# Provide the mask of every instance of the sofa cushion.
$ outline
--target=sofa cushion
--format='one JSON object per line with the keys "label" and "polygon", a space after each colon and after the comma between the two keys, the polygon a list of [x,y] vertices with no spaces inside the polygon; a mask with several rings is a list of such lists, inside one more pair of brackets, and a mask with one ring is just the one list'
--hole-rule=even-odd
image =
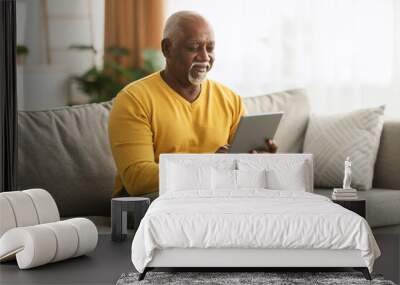
{"label": "sofa cushion", "polygon": [[65,107],[43,111],[18,111],[18,158],[17,185],[19,190],[30,188],[42,188],[47,190],[55,200],[61,216],[96,215],[110,215],[110,201],[116,170],[109,146],[107,128],[109,111],[111,107],[111,102],[99,104],[92,104],[70,107]]}
{"label": "sofa cushion", "polygon": [[296,89],[283,92],[278,92],[267,95],[243,98],[244,103],[248,114],[257,114],[262,113],[283,111],[284,113],[274,139],[278,145],[278,152],[285,153],[298,153],[302,151],[302,147],[310,110],[309,100],[304,91],[300,89]]}
{"label": "sofa cushion", "polygon": [[337,187],[342,187],[343,183],[344,163],[348,155],[352,162],[352,187],[362,190],[370,189],[372,186],[374,167],[379,146],[379,143],[383,125],[383,118],[384,106],[380,107],[356,110],[352,112],[330,115],[314,115],[310,117],[309,123],[304,142],[303,152],[313,154],[315,167],[314,178],[315,186],[320,188]]}
{"label": "sofa cushion", "polygon": [[400,165],[400,120],[387,120],[384,124],[380,142],[380,145],[376,162],[375,167],[374,179],[373,184],[375,188],[379,188],[394,189],[400,190],[400,177],[399,173]]}
{"label": "sofa cushion", "polygon": [[[400,191],[396,190],[374,188],[367,191],[359,191],[358,194],[359,198],[366,199],[366,215],[368,223],[372,227],[377,227],[395,225],[400,225]],[[315,189],[314,193],[322,195],[328,197],[330,197],[332,193],[332,189]]]}

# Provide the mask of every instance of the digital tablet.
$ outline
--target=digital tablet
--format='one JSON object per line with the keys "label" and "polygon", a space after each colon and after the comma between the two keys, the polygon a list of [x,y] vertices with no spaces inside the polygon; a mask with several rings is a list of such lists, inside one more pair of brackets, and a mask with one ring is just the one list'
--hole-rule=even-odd
{"label": "digital tablet", "polygon": [[267,138],[273,139],[281,119],[283,115],[283,112],[278,112],[276,113],[267,113],[254,115],[250,115],[242,117],[240,121],[237,129],[230,146],[229,153],[248,153],[252,150],[256,149],[265,149],[266,141]]}

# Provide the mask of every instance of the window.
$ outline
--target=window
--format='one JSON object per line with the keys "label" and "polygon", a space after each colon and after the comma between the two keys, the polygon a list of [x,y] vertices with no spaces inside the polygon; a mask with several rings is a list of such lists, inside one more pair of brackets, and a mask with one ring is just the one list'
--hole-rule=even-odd
{"label": "window", "polygon": [[227,85],[244,97],[258,95],[298,87],[307,88],[314,112],[325,113],[344,111],[369,106],[387,104],[386,114],[393,116],[400,107],[400,6],[396,0],[330,0],[326,1],[310,0],[284,0],[278,1],[268,0],[252,1],[238,0],[234,1],[222,0],[217,1],[207,0],[198,1],[170,0],[167,6],[167,16],[179,10],[193,10],[203,14],[211,23],[216,33],[216,60],[214,68],[210,73],[210,77]]}

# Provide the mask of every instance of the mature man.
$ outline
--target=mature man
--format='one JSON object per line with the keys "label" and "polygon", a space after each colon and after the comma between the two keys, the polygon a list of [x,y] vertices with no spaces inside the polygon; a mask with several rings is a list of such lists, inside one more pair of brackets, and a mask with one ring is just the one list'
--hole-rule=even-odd
{"label": "mature man", "polygon": [[[226,152],[241,117],[244,113],[244,107],[240,97],[226,87],[216,82],[206,79],[206,75],[212,67],[214,60],[214,33],[209,23],[199,14],[187,11],[181,11],[170,16],[166,23],[161,44],[163,53],[166,59],[166,65],[165,69],[128,85],[117,95],[109,119],[109,135],[112,152],[116,163],[118,173],[115,187],[114,196],[130,194],[131,196],[158,192],[158,162],[160,153],[203,153]],[[271,141],[267,141],[266,148],[275,152],[277,147]]]}

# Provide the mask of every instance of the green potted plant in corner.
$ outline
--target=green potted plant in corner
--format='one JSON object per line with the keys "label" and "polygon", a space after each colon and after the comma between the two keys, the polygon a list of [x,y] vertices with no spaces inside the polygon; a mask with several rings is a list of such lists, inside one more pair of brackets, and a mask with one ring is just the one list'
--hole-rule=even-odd
{"label": "green potted plant in corner", "polygon": [[[163,59],[160,51],[152,50],[144,50],[143,55],[144,63],[143,67],[125,67],[118,62],[120,58],[129,55],[129,50],[124,48],[116,47],[110,47],[105,50],[103,66],[101,67],[94,65],[82,74],[77,76],[72,77],[72,81],[77,84],[79,90],[88,96],[89,102],[94,103],[102,102],[110,100],[128,83],[144,77],[162,68],[163,64]],[[97,52],[92,46],[76,45],[69,47],[72,49],[86,51]]]}
{"label": "green potted plant in corner", "polygon": [[17,45],[16,48],[16,61],[17,65],[23,65],[25,60],[25,58],[29,52],[29,49],[24,45]]}

